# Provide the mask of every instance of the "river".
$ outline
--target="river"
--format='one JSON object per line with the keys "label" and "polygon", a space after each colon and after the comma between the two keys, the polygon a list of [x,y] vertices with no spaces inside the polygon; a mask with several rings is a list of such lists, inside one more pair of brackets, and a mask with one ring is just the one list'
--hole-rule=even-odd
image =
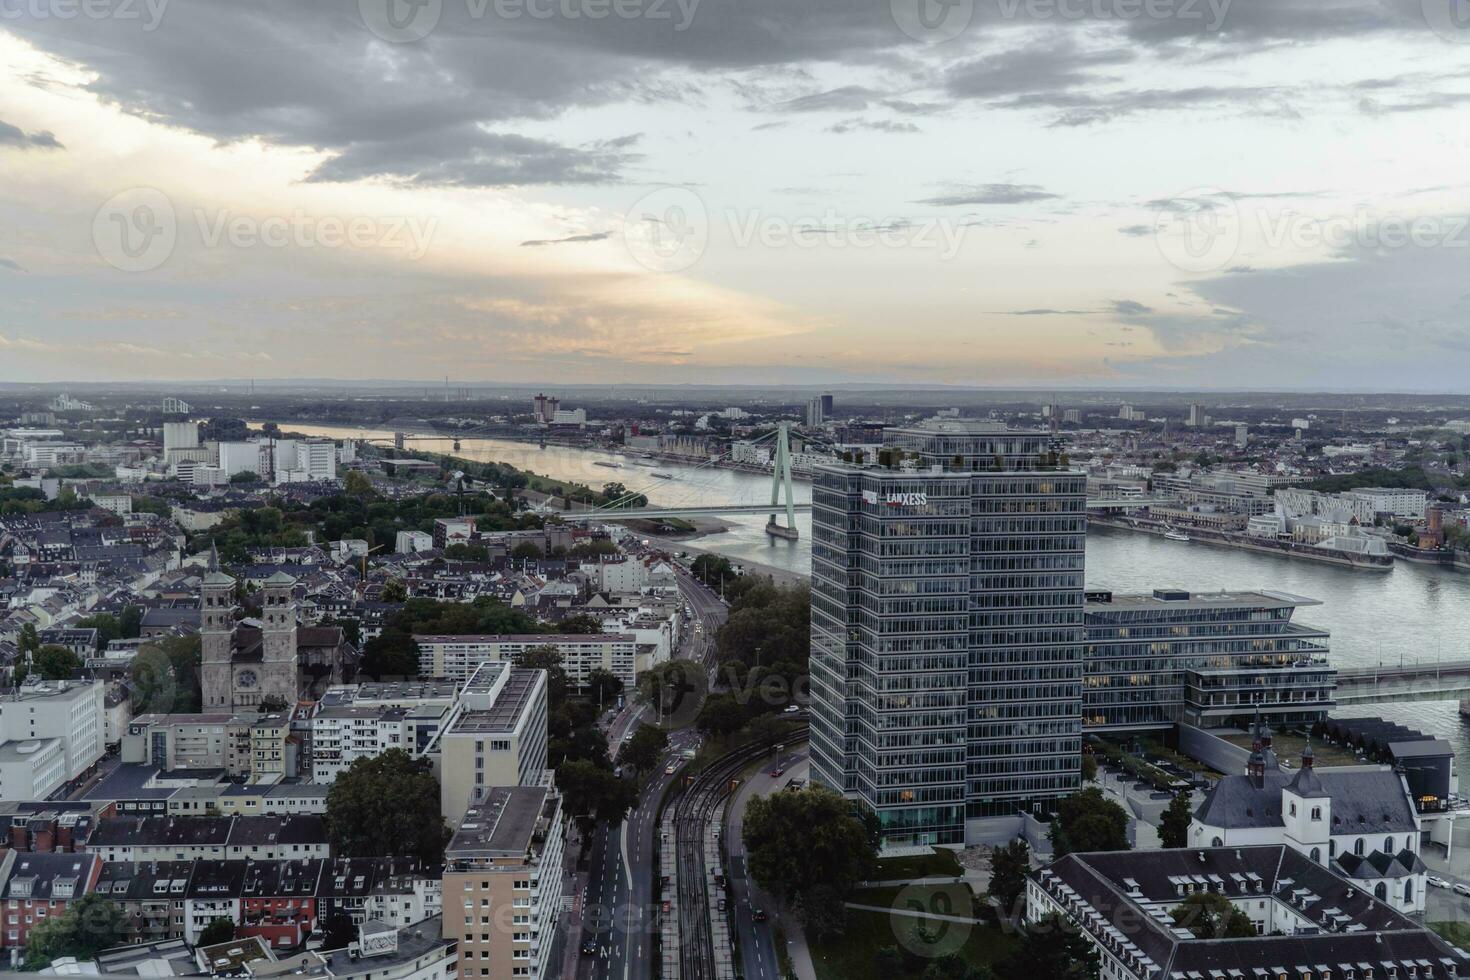
{"label": "river", "polygon": [[[1173,586],[1194,591],[1226,589],[1271,589],[1313,598],[1322,604],[1298,611],[1300,621],[1331,630],[1331,661],[1339,667],[1470,658],[1470,574],[1398,561],[1392,572],[1363,572],[1328,564],[1277,557],[1198,542],[1182,542],[1110,528],[1093,527],[1087,542],[1087,587],[1123,592]],[[645,494],[655,506],[769,502],[771,479],[756,474],[593,451],[491,439],[465,439],[456,455],[479,461],[498,461],[553,478],[580,482],[596,487],[613,480]],[[809,575],[810,517],[797,515],[801,538],[795,542],[767,537],[764,516],[727,516],[730,531],[700,539],[697,545],[739,561],[754,562]],[[1460,718],[1456,701],[1350,707],[1339,710],[1340,716],[1377,715],[1449,739],[1462,757],[1470,756],[1470,729]],[[391,439],[392,432],[282,423],[283,430],[325,437]],[[449,442],[408,440],[409,448],[450,453]],[[810,485],[798,482],[794,487],[797,500],[810,500]],[[672,475],[673,479],[654,478],[654,471]]]}

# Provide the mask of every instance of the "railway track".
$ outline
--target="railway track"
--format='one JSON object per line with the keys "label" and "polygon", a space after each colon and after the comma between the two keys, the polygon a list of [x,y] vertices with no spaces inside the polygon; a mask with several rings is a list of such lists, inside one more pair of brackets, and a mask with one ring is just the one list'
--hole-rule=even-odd
{"label": "railway track", "polygon": [[785,742],[806,738],[805,726],[784,734],[780,740],[768,740],[738,749],[710,763],[672,802],[674,840],[662,842],[663,847],[674,846],[676,855],[679,980],[732,980],[734,974],[730,936],[716,921],[711,896],[724,893],[713,880],[716,869],[707,858],[723,863],[722,842],[710,838],[724,822],[719,818],[738,784],[738,777],[749,764],[768,755]]}

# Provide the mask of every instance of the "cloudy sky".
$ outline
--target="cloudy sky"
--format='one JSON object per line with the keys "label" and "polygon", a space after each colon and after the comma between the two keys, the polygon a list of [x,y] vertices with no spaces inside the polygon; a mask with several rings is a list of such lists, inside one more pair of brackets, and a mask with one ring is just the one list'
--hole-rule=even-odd
{"label": "cloudy sky", "polygon": [[1470,0],[0,0],[0,380],[353,377],[504,381],[905,382],[970,384],[1235,386],[1463,390],[1470,386]]}

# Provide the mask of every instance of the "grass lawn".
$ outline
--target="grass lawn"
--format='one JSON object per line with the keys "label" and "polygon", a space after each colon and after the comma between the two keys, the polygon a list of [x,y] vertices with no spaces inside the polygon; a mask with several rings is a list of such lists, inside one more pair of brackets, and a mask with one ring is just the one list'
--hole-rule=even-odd
{"label": "grass lawn", "polygon": [[[1342,747],[1326,744],[1320,740],[1313,740],[1314,766],[1337,766],[1362,764],[1364,760],[1357,758],[1353,752]],[[1293,768],[1299,766],[1301,753],[1307,740],[1298,735],[1286,733],[1272,733],[1272,747],[1278,758],[1290,763]],[[1246,734],[1233,734],[1223,736],[1227,740],[1243,748],[1250,749],[1253,736]]]}
{"label": "grass lawn", "polygon": [[908,880],[931,876],[957,877],[963,872],[954,851],[938,848],[933,854],[880,859],[872,877],[873,881]]}
{"label": "grass lawn", "polygon": [[[898,933],[907,934],[919,920],[891,917],[886,914],[849,910],[847,929],[843,935],[812,943],[811,953],[818,980],[895,980],[891,977],[879,977],[877,961],[878,951],[886,946],[901,946]],[[969,926],[939,922],[938,928],[970,929],[964,944],[954,951],[976,966],[988,965],[1004,957],[1017,942],[1015,938],[1002,932],[998,927],[976,924]],[[910,944],[916,950],[920,944]],[[921,966],[913,975],[923,971]]]}
{"label": "grass lawn", "polygon": [[1470,949],[1470,923],[1457,921],[1428,922],[1428,927],[1446,941],[1465,949]]}
{"label": "grass lawn", "polygon": [[[935,886],[917,885],[856,889],[848,900],[860,904],[884,907],[894,907],[902,893],[906,904],[910,900],[917,900],[924,909],[944,914],[971,915],[973,906],[959,900],[962,892],[965,897],[971,894],[967,885],[946,884]],[[957,902],[964,907],[952,908],[948,906]],[[941,892],[944,898],[936,898]]]}

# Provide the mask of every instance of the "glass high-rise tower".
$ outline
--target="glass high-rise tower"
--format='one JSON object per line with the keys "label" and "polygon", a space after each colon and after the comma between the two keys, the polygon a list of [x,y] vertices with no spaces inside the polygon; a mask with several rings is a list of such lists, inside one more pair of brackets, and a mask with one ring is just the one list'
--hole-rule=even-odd
{"label": "glass high-rise tower", "polygon": [[994,422],[941,420],[888,430],[883,450],[815,469],[813,485],[811,703],[812,779],[867,803],[879,816],[886,842],[893,845],[965,842],[966,820],[1044,811],[1080,787],[1081,710],[1084,628],[1085,473],[1069,469],[1045,433],[1014,431]]}

